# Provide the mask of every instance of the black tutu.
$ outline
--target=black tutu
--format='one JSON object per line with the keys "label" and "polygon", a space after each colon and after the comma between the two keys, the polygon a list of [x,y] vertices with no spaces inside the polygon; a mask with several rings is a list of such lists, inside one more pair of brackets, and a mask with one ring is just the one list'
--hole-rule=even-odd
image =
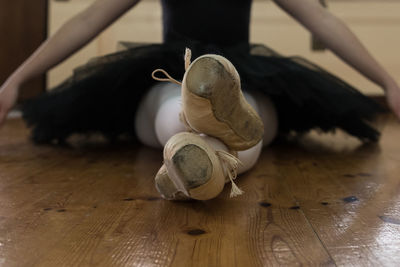
{"label": "black tutu", "polygon": [[76,133],[80,134],[101,133],[108,138],[115,139],[122,135],[135,137],[134,128],[134,116],[140,100],[155,82],[150,75],[154,69],[163,68],[174,78],[181,79],[184,73],[184,55],[185,47],[192,49],[192,59],[207,53],[219,54],[229,59],[237,69],[240,75],[243,89],[248,90],[260,91],[272,99],[277,109],[280,133],[304,133],[312,129],[319,129],[326,132],[339,128],[363,141],[378,141],[380,134],[370,123],[378,113],[386,110],[369,98],[363,95],[350,85],[302,58],[298,57],[283,57],[263,45],[250,45],[246,43],[228,47],[222,47],[193,42],[146,45],[94,59],[87,64],[75,70],[73,76],[49,92],[28,101],[23,106],[23,117],[32,129],[32,138],[36,143],[62,142],[71,135]]}

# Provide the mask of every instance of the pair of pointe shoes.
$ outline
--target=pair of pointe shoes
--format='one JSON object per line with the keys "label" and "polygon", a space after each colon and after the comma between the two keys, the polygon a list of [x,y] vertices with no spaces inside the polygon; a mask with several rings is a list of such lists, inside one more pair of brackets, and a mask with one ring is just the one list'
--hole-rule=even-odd
{"label": "pair of pointe shoes", "polygon": [[[222,191],[225,183],[231,181],[232,185],[231,197],[243,193],[233,182],[236,177],[236,171],[240,162],[234,155],[238,151],[249,149],[258,143],[263,137],[263,124],[257,113],[248,103],[242,94],[239,75],[230,61],[221,56],[209,54],[198,58],[190,64],[190,50],[187,48],[185,58],[185,72],[181,86],[182,90],[182,105],[181,119],[189,131],[174,135],[167,143],[164,148],[164,163],[155,178],[156,188],[165,199],[173,200],[192,199],[205,200],[214,198]],[[219,139],[226,145],[232,154],[222,151],[215,150],[199,133]],[[174,80],[163,70],[155,70],[152,77],[162,81],[169,80],[181,84]],[[163,71],[170,79],[161,79],[154,76],[156,71]]]}

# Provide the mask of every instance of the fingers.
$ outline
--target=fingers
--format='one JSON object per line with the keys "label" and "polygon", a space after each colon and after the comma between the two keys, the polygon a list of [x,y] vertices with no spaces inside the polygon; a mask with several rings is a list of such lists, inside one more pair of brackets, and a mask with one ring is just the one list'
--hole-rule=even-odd
{"label": "fingers", "polygon": [[398,109],[394,110],[394,112],[398,120],[400,121],[400,108],[396,108]]}
{"label": "fingers", "polygon": [[396,117],[400,122],[400,94],[397,89],[395,90],[390,90],[388,89],[386,93],[387,103],[392,112]]}
{"label": "fingers", "polygon": [[3,126],[6,119],[6,115],[7,113],[3,108],[2,110],[0,106],[0,128],[2,128],[2,126]]}
{"label": "fingers", "polygon": [[397,103],[393,103],[391,106],[391,108],[393,112],[397,118],[398,119],[400,120],[400,104],[399,104],[396,102]]}
{"label": "fingers", "polygon": [[400,122],[400,110],[398,109],[392,109],[392,113],[395,115],[396,119]]}

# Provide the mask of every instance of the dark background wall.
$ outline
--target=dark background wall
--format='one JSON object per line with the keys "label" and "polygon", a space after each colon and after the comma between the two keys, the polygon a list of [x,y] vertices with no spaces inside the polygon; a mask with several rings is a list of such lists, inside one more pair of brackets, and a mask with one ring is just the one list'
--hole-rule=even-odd
{"label": "dark background wall", "polygon": [[[0,0],[0,84],[3,84],[6,79],[43,41],[46,37],[47,33],[47,0]],[[20,100],[25,99],[37,94],[45,89],[45,76],[44,75],[30,81],[23,86],[20,96]]]}

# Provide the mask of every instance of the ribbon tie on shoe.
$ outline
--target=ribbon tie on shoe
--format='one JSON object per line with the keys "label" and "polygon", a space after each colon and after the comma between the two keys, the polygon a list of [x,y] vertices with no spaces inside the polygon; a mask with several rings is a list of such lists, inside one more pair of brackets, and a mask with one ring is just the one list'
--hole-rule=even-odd
{"label": "ribbon tie on shoe", "polygon": [[[163,69],[157,69],[153,71],[151,75],[154,80],[165,82],[172,82],[178,85],[182,85],[182,83],[171,77],[168,73],[168,72]],[[191,50],[188,48],[186,48],[185,53],[184,59],[185,65],[185,71],[188,69],[191,63],[191,55],[192,57]],[[163,78],[157,77],[155,74],[158,72],[160,72],[164,74],[167,78]]]}
{"label": "ribbon tie on shoe", "polygon": [[232,186],[230,194],[230,197],[235,197],[244,193],[235,183],[234,181],[237,177],[237,170],[240,164],[241,165],[242,165],[241,161],[236,157],[229,153],[224,151],[218,150],[216,154],[220,160],[225,171],[226,171],[229,178]]}
{"label": "ribbon tie on shoe", "polygon": [[[181,86],[182,84],[182,83],[173,78],[163,69],[157,69],[153,71],[151,75],[154,80],[165,82],[171,82]],[[167,78],[162,78],[158,77],[154,74],[158,73],[156,72],[160,72],[164,74]]]}
{"label": "ribbon tie on shoe", "polygon": [[[232,186],[231,190],[230,197],[235,197],[244,193],[235,183],[234,181],[237,177],[237,171],[238,167],[242,164],[237,157],[237,153],[238,152],[232,151],[232,154],[227,152],[218,150],[220,151],[216,151],[216,154],[220,160],[222,165],[230,180]],[[152,78],[155,80],[165,82],[172,82],[178,85],[182,86],[182,83],[173,78],[163,69],[157,69],[152,72]],[[190,49],[186,47],[184,59],[185,65],[185,71],[190,67],[192,54]],[[180,116],[181,121],[189,132],[198,132],[190,126],[183,111],[181,111]],[[159,72],[163,73],[167,78],[161,78],[154,75]],[[235,154],[236,156],[232,155]]]}
{"label": "ribbon tie on shoe", "polygon": [[[171,82],[176,84],[182,87],[182,83],[171,77],[168,73],[168,72],[163,69],[156,69],[151,74],[153,79],[158,81],[165,82]],[[188,122],[184,113],[182,109],[179,115],[180,120],[184,125],[187,131],[190,132],[197,132],[196,130],[192,128]],[[190,48],[186,48],[185,53],[184,59],[185,65],[185,71],[188,69],[191,63],[191,59],[192,55]],[[156,73],[160,72],[165,75],[166,78],[156,77]]]}

